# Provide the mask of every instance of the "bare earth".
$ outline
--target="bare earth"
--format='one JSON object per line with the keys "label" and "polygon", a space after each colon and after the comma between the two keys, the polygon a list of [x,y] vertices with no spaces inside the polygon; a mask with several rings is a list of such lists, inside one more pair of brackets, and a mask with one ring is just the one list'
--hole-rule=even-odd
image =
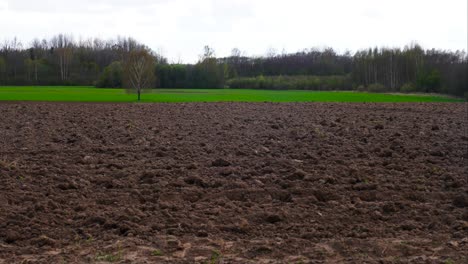
{"label": "bare earth", "polygon": [[0,263],[312,263],[468,263],[468,137],[467,104],[272,104],[268,103],[108,104],[0,103]]}

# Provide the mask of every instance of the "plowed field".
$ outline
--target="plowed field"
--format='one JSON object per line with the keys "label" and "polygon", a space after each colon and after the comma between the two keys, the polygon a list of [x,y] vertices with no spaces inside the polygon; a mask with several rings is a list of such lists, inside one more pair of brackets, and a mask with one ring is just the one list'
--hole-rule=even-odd
{"label": "plowed field", "polygon": [[468,167],[467,105],[462,103],[421,104],[245,103],[127,104],[33,103],[1,103],[0,108],[0,263],[87,263],[104,262],[133,263],[468,263]]}

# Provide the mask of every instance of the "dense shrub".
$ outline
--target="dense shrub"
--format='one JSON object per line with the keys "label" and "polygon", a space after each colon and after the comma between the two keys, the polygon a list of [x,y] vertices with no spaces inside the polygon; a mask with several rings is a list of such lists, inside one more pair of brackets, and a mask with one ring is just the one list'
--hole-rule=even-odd
{"label": "dense shrub", "polygon": [[227,86],[231,88],[248,89],[261,89],[284,90],[351,90],[352,86],[351,77],[347,76],[261,76],[249,78],[237,78],[227,81]]}
{"label": "dense shrub", "polygon": [[429,71],[423,71],[418,74],[416,82],[418,88],[423,91],[426,92],[440,92],[441,83],[441,79],[439,71],[434,69],[435,70]]}
{"label": "dense shrub", "polygon": [[206,59],[194,65],[174,64],[161,64],[157,65],[155,70],[157,79],[157,87],[160,88],[224,88],[225,80],[225,72],[227,72],[226,65],[217,63],[215,59]]}
{"label": "dense shrub", "polygon": [[368,87],[368,91],[374,93],[378,93],[385,92],[387,91],[384,85],[383,85],[379,83],[373,83],[375,84],[370,84]]}
{"label": "dense shrub", "polygon": [[411,83],[406,83],[400,88],[400,92],[405,93],[412,93],[417,92],[417,90],[415,86]]}
{"label": "dense shrub", "polygon": [[366,87],[364,85],[360,85],[355,89],[360,92],[364,92],[367,91]]}
{"label": "dense shrub", "polygon": [[96,83],[96,87],[103,88],[122,88],[122,74],[123,70],[121,62],[117,61],[115,61],[105,68],[103,72],[100,76],[98,81]]}

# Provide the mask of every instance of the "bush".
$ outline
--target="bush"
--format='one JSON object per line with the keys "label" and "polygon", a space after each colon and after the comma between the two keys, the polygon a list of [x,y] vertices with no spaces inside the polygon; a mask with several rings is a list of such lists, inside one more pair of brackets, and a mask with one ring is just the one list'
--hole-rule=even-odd
{"label": "bush", "polygon": [[367,91],[366,87],[364,85],[360,85],[355,89],[360,92],[364,92]]}
{"label": "bush", "polygon": [[435,70],[429,71],[423,71],[419,73],[418,74],[416,83],[417,83],[418,88],[428,93],[433,92],[439,92],[441,85],[441,79],[439,71]]}
{"label": "bush", "polygon": [[297,76],[261,76],[256,77],[244,78],[235,78],[228,81],[227,83],[230,88],[247,89],[260,89],[283,90],[351,90],[352,86],[351,78],[347,75],[339,76],[303,76],[305,75]]}
{"label": "bush", "polygon": [[405,83],[400,89],[401,92],[404,93],[412,93],[417,92],[417,90],[415,86],[411,83]]}
{"label": "bush", "polygon": [[379,83],[373,83],[375,84],[370,84],[368,87],[368,91],[370,92],[377,93],[386,92],[386,90],[385,86]]}
{"label": "bush", "polygon": [[122,88],[122,74],[123,70],[121,62],[116,61],[116,62],[111,63],[110,65],[106,67],[96,83],[96,87],[101,88]]}

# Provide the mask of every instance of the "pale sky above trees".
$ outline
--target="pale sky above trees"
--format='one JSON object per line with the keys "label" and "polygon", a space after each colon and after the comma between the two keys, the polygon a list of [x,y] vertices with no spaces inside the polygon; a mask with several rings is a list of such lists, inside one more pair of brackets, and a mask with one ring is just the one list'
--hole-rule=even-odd
{"label": "pale sky above trees", "polygon": [[19,0],[0,0],[0,42],[17,37],[27,46],[35,38],[48,38],[59,33],[71,33],[76,40],[89,37],[112,38],[118,35],[131,36],[167,57],[170,61],[195,62],[203,51],[203,46],[208,45],[215,49],[217,56],[228,56],[233,48],[237,48],[249,55],[264,55],[270,50],[293,52],[308,48],[330,46],[341,52],[348,50],[353,51],[372,46],[401,47],[414,41],[420,43],[423,47],[456,50],[467,50],[467,0],[387,0],[383,1],[367,0],[184,0]]}

